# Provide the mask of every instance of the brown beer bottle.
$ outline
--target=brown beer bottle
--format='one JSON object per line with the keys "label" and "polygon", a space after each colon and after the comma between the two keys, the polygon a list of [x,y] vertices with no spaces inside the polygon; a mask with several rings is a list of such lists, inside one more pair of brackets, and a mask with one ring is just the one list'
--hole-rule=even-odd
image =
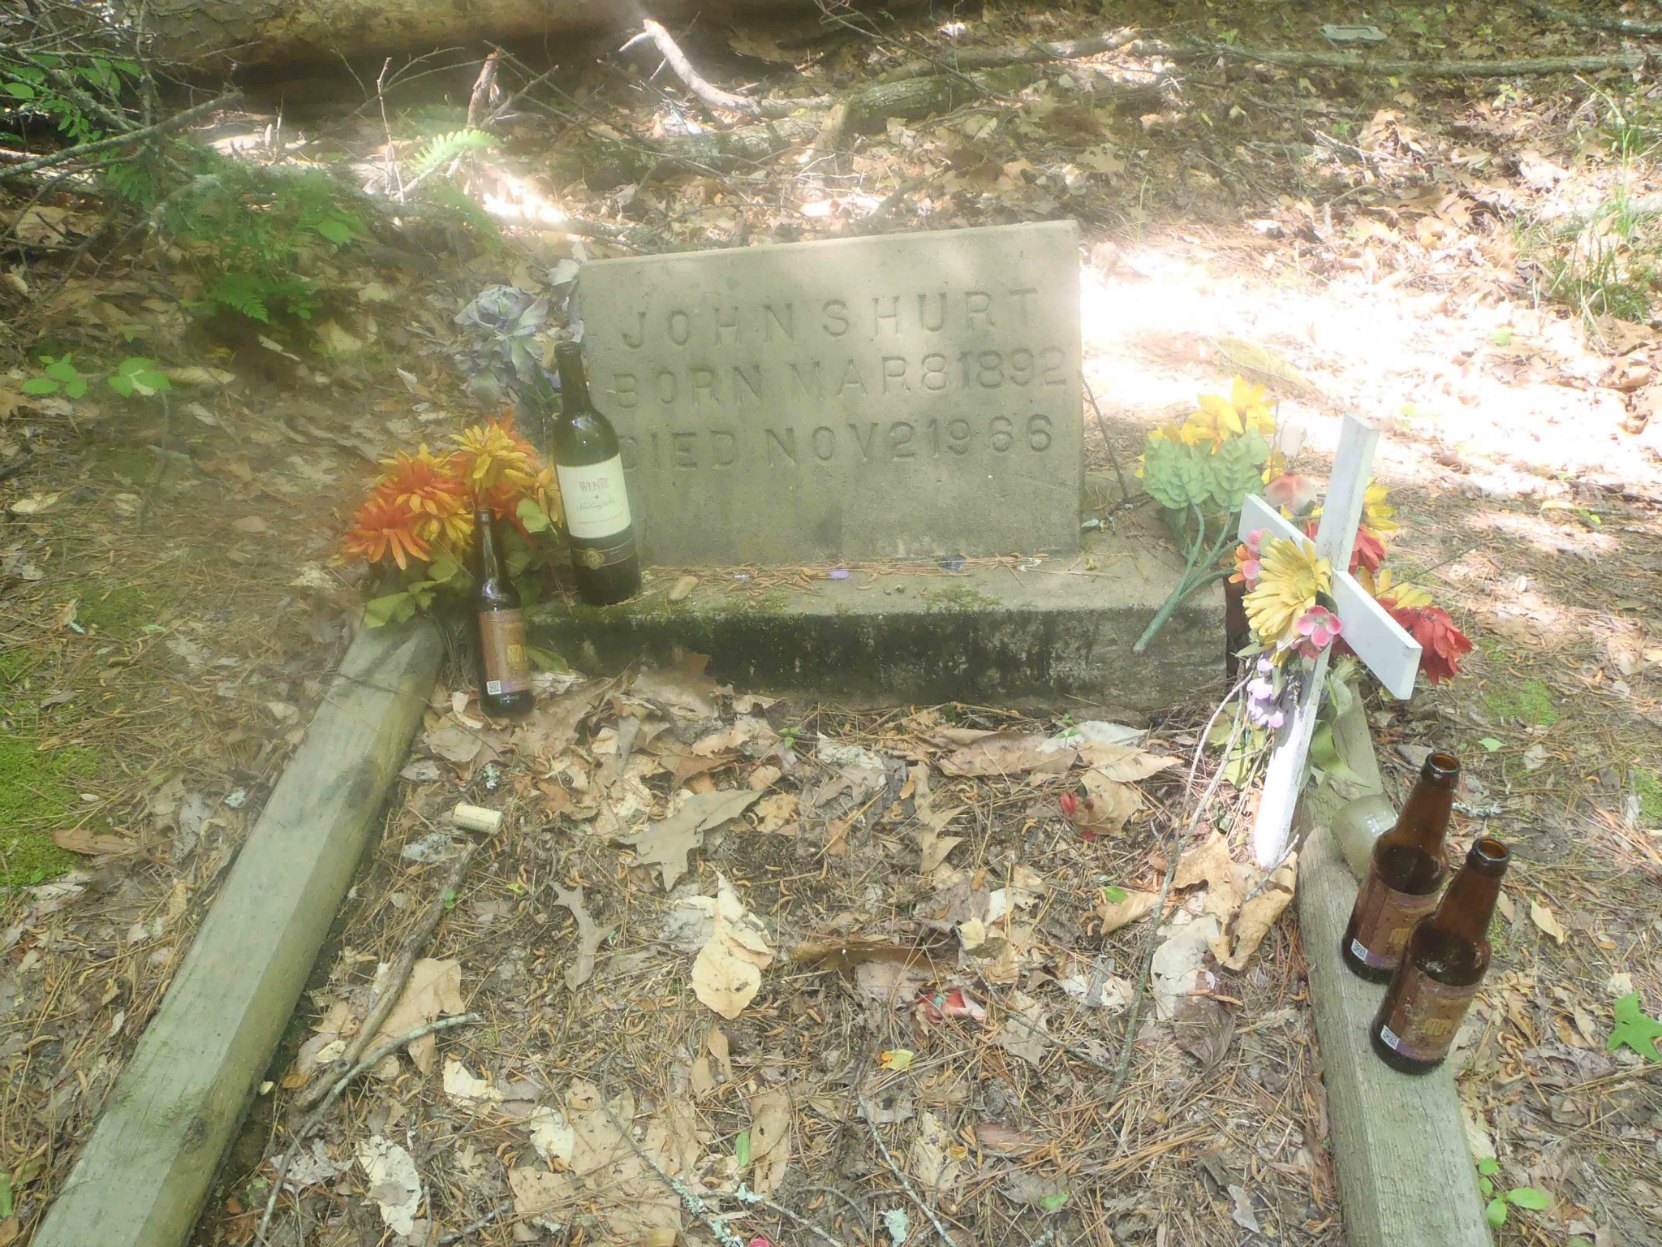
{"label": "brown beer bottle", "polygon": [[1416,926],[1373,1025],[1370,1038],[1375,1051],[1391,1067],[1407,1074],[1425,1074],[1443,1062],[1489,964],[1492,951],[1487,934],[1509,859],[1508,846],[1494,838],[1483,838],[1475,842],[1436,910]]}
{"label": "brown beer bottle", "polygon": [[1459,776],[1459,760],[1447,753],[1432,753],[1425,759],[1421,773],[1393,828],[1378,839],[1342,940],[1342,959],[1357,975],[1375,982],[1387,982],[1396,968],[1415,925],[1432,910],[1445,875],[1443,846]]}
{"label": "brown beer bottle", "polygon": [[478,631],[478,679],[480,709],[489,714],[505,716],[522,715],[531,709],[533,703],[524,621],[519,598],[498,553],[493,513],[487,508],[475,508],[475,557],[477,580],[474,597]]}
{"label": "brown beer bottle", "polygon": [[640,567],[617,435],[609,420],[593,406],[584,372],[581,347],[575,342],[561,342],[554,348],[561,387],[561,414],[554,427],[553,454],[578,594],[589,603],[604,605],[624,601],[640,591]]}

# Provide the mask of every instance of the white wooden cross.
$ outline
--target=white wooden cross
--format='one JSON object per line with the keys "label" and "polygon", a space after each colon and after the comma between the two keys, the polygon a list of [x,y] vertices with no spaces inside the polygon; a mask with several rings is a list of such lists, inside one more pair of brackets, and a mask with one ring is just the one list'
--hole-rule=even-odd
{"label": "white wooden cross", "polygon": [[[1347,570],[1361,518],[1378,429],[1358,418],[1346,416],[1314,544],[1318,555],[1328,560],[1332,570],[1332,595],[1346,642],[1392,696],[1405,699],[1412,694],[1422,648]],[[1269,760],[1253,835],[1255,853],[1260,866],[1269,870],[1285,856],[1296,803],[1301,791],[1332,646],[1320,653]],[[1262,530],[1265,538],[1280,537],[1303,543],[1309,540],[1261,497],[1249,496],[1243,505],[1239,534],[1243,542],[1251,531]]]}

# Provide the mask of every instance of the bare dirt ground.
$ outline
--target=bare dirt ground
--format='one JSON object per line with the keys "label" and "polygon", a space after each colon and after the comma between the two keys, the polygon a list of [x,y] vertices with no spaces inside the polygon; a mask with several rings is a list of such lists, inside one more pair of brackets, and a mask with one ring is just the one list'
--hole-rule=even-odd
{"label": "bare dirt ground", "polygon": [[[13,1212],[0,1214],[0,1242],[27,1234],[67,1168],[348,637],[358,587],[332,555],[345,512],[386,448],[441,436],[476,410],[456,384],[451,316],[484,283],[539,278],[575,250],[550,209],[605,226],[581,254],[1075,216],[1087,226],[1086,371],[1123,464],[1150,428],[1239,373],[1269,386],[1318,471],[1342,410],[1369,414],[1387,433],[1378,466],[1406,525],[1397,543],[1477,644],[1461,679],[1373,714],[1382,755],[1433,745],[1460,753],[1470,779],[1460,840],[1486,828],[1516,846],[1493,973],[1456,1058],[1475,1148],[1495,1150],[1503,1185],[1539,1187],[1550,1207],[1510,1212],[1501,1242],[1644,1244],[1660,1217],[1657,1064],[1606,1046],[1617,996],[1662,1005],[1662,707],[1662,427],[1654,310],[1657,105],[1643,73],[1452,82],[1260,65],[1228,54],[1180,61],[1160,106],[1127,113],[1112,84],[1168,65],[1156,50],[1132,50],[1054,67],[1018,94],[849,138],[841,163],[803,168],[792,155],[719,173],[584,179],[596,127],[655,137],[709,125],[671,79],[631,75],[613,58],[559,75],[460,180],[520,222],[506,251],[351,257],[333,273],[333,353],[288,355],[194,331],[146,255],[111,257],[29,313],[35,348],[115,355],[136,323],[156,355],[221,370],[175,390],[168,412],[105,399],[41,403],[1,377],[0,801],[8,892],[0,974],[0,1125]],[[745,1241],[810,1242],[814,1231],[731,1198],[739,1181],[843,1242],[891,1241],[882,1214],[900,1209],[918,1237],[935,1232],[908,1182],[960,1242],[1342,1243],[1297,927],[1283,920],[1240,973],[1221,971],[1186,1029],[1145,1017],[1124,1096],[1109,1096],[1126,1018],[1108,984],[1131,976],[1150,922],[1101,933],[1102,887],[1149,888],[1186,804],[1177,769],[1139,780],[1147,805],[1124,833],[1085,841],[1056,804],[1073,779],[945,776],[942,731],[1007,725],[989,712],[946,707],[851,720],[788,702],[753,710],[730,748],[692,749],[745,717],[726,694],[689,708],[613,687],[540,749],[429,758],[404,790],[274,1081],[285,1104],[333,1034],[347,1035],[451,868],[438,841],[408,861],[459,796],[510,810],[508,830],[471,858],[424,957],[482,1022],[439,1036],[433,1061],[362,1083],[331,1116],[279,1201],[274,1241],[379,1242],[397,1145],[414,1159],[426,1234],[480,1241],[609,1242],[667,1224],[674,1200],[627,1140],[689,1177]],[[677,786],[745,789],[767,765],[780,770],[739,822],[707,835],[677,893],[583,817],[597,785],[631,784],[637,822],[663,818]],[[1544,54],[1619,51],[1626,38],[1506,4],[1393,9],[1389,49],[1407,59],[1493,56],[1497,29]],[[717,896],[722,875],[774,951],[760,995],[731,1023],[694,1000],[688,976],[705,932],[681,898]],[[848,82],[902,56],[899,46],[836,27],[810,46],[778,38],[689,42],[713,78]],[[1182,3],[1135,15],[1151,40],[1325,49],[1319,25],[1355,19],[1338,5],[1234,14]],[[267,1110],[232,1164],[201,1241],[250,1242],[287,1137]],[[1097,34],[1101,23],[1015,7],[976,19],[882,28],[910,48]],[[352,117],[303,122],[316,149],[249,150],[252,157],[386,163],[380,110],[370,100]],[[811,798],[851,766],[839,747],[871,750],[884,774],[865,807],[820,805],[767,831],[762,801]],[[651,774],[626,775],[619,727],[632,716],[666,746]],[[1145,739],[1185,760],[1204,710],[1182,707]],[[567,983],[585,932],[554,886],[575,891],[598,932],[593,977]],[[967,998],[941,1002],[894,965],[896,947],[958,986]],[[1109,523],[1121,499],[1091,424],[1093,484]],[[925,871],[927,816],[957,809],[935,832],[964,841]],[[976,957],[946,927],[973,919],[996,941]],[[477,738],[446,699],[428,725]],[[790,959],[814,939],[876,944]],[[51,262],[23,259],[16,271],[44,287]],[[1179,892],[1179,913],[1206,908],[1199,888]]]}

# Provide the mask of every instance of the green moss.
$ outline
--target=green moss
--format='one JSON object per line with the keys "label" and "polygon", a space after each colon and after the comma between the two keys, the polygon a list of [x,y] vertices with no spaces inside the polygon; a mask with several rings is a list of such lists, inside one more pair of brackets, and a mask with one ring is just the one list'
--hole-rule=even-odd
{"label": "green moss", "polygon": [[1634,771],[1633,784],[1639,800],[1640,819],[1643,824],[1650,827],[1662,826],[1662,779],[1654,774],[1642,771]]}
{"label": "green moss", "polygon": [[77,605],[76,619],[82,626],[113,636],[130,635],[146,624],[157,622],[158,611],[145,588],[129,585],[101,591],[89,585]]}
{"label": "green moss", "polygon": [[20,734],[0,737],[0,886],[19,886],[35,883],[68,870],[75,858],[52,843],[51,829],[62,826],[76,799],[78,781],[94,773],[98,756],[91,750],[74,746],[40,751],[33,740]]}
{"label": "green moss", "polygon": [[943,587],[933,587],[922,590],[921,595],[931,611],[969,612],[996,608],[999,604],[998,600],[966,585],[952,585]]}
{"label": "green moss", "polygon": [[158,460],[154,452],[143,446],[111,445],[99,448],[94,457],[98,472],[135,487],[146,485],[156,477]]}
{"label": "green moss", "polygon": [[1559,720],[1559,714],[1553,702],[1551,690],[1539,680],[1527,680],[1520,683],[1496,686],[1484,694],[1484,703],[1491,717],[1503,719],[1517,719],[1530,726],[1551,726]]}

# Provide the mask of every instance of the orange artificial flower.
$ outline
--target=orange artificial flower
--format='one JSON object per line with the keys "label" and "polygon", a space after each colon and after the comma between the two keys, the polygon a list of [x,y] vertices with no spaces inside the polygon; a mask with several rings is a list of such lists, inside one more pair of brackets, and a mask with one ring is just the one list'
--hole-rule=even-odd
{"label": "orange artificial flower", "polygon": [[471,535],[472,521],[465,485],[457,471],[459,456],[453,453],[437,456],[422,444],[415,456],[399,453],[392,459],[382,461],[389,466],[378,488],[388,493],[398,505],[405,507],[416,517],[415,530],[422,538],[455,549],[465,549]]}
{"label": "orange artificial flower", "polygon": [[359,555],[372,564],[391,557],[401,571],[407,569],[409,559],[430,560],[432,551],[417,529],[418,517],[406,506],[402,506],[385,485],[372,492],[358,510],[342,544],[346,552]]}

